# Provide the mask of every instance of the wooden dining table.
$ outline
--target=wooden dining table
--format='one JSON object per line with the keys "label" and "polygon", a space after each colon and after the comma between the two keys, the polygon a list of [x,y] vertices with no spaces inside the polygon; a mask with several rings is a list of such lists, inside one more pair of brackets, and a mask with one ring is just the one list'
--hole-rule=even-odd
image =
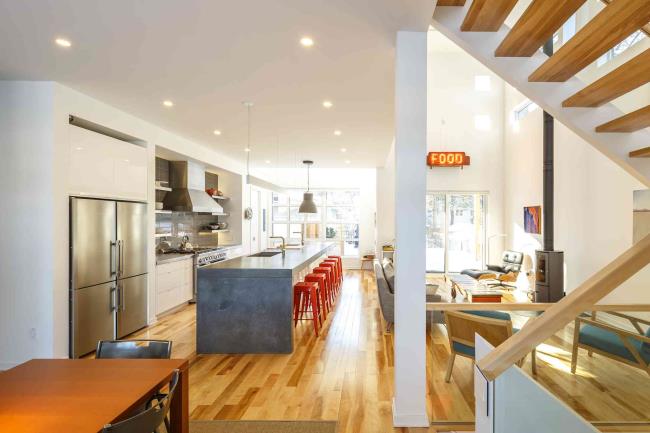
{"label": "wooden dining table", "polygon": [[35,359],[0,373],[0,433],[100,433],[105,425],[122,420],[132,415],[134,410],[147,402],[152,395],[168,384],[175,370],[181,370],[177,388],[171,402],[170,413],[171,433],[189,433],[188,378],[188,361],[183,359]]}

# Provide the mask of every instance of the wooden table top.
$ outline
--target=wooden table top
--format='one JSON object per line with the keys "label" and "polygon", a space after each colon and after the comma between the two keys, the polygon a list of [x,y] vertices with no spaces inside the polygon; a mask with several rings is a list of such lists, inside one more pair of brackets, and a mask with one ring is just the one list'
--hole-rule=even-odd
{"label": "wooden table top", "polygon": [[134,408],[145,402],[155,392],[167,384],[174,370],[187,368],[187,361],[180,359],[164,360],[152,359],[36,359],[0,373],[0,432],[23,433],[94,433],[101,431],[104,425],[123,418]]}

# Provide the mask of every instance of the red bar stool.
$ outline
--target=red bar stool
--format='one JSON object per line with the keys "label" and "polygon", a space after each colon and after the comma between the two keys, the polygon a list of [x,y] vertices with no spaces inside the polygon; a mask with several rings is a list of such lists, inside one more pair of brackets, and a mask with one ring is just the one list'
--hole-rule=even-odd
{"label": "red bar stool", "polygon": [[337,259],[328,259],[330,258],[323,260],[324,262],[331,263],[335,264],[335,268],[337,281],[337,286],[340,286],[342,282],[342,270]]}
{"label": "red bar stool", "polygon": [[326,282],[327,298],[330,311],[331,311],[333,306],[334,300],[334,292],[333,285],[332,281],[333,271],[331,267],[320,267],[320,266],[313,269],[312,272],[315,274],[324,274],[326,277]]}
{"label": "red bar stool", "polygon": [[330,286],[332,291],[332,295],[336,295],[338,292],[338,283],[337,266],[336,264],[332,262],[322,261],[319,265],[319,267],[326,267],[330,268],[332,272],[330,276]]}
{"label": "red bar stool", "polygon": [[318,283],[314,282],[299,282],[294,285],[294,326],[296,326],[298,320],[303,320],[303,315],[305,312],[311,312],[311,318],[304,319],[305,320],[313,320],[315,335],[319,336],[319,328],[322,323],[322,318],[319,306]]}
{"label": "red bar stool", "polygon": [[319,293],[321,305],[320,306],[323,320],[327,320],[327,313],[329,312],[330,308],[327,291],[327,278],[326,274],[315,273],[311,273],[304,277],[304,282],[316,282],[319,287]]}
{"label": "red bar stool", "polygon": [[342,257],[338,255],[328,255],[328,259],[334,259],[338,262],[340,274],[341,276],[341,280],[343,280],[343,268]]}

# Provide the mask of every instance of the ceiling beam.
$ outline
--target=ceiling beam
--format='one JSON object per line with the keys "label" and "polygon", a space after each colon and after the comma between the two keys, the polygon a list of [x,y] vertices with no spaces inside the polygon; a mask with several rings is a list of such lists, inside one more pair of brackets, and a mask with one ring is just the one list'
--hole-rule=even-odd
{"label": "ceiling beam", "polygon": [[590,64],[618,43],[650,21],[650,0],[613,0],[610,5],[605,8],[590,21],[553,55],[528,77],[530,82],[562,82],[567,80]]}
{"label": "ceiling beam", "polygon": [[[648,36],[650,36],[650,24],[647,24],[640,29]],[[607,5],[608,5],[613,1],[611,0],[601,0],[601,2]]]}
{"label": "ceiling beam", "polygon": [[633,132],[645,128],[650,127],[650,105],[649,105],[640,109],[625,115],[606,123],[596,127],[596,132]]}
{"label": "ceiling beam", "polygon": [[650,147],[646,147],[641,149],[630,152],[629,153],[629,157],[632,158],[646,158],[650,157]]}
{"label": "ceiling beam", "polygon": [[461,27],[461,31],[482,31],[495,32],[501,27],[505,20],[516,4],[518,0],[474,0],[469,8]]}
{"label": "ceiling beam", "polygon": [[649,82],[650,82],[650,48],[643,52],[586,87],[567,99],[562,103],[563,107],[598,107],[619,97]]}
{"label": "ceiling beam", "polygon": [[586,0],[534,0],[525,11],[495,51],[495,57],[530,57],[545,43],[553,37],[554,32],[558,29],[584,4]]}
{"label": "ceiling beam", "polygon": [[463,6],[466,2],[466,0],[438,0],[437,2],[437,6]]}

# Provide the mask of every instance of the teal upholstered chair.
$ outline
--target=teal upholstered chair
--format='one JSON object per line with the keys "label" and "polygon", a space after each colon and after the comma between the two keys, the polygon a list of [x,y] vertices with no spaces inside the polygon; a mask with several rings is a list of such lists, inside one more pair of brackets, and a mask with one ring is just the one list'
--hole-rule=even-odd
{"label": "teal upholstered chair", "polygon": [[[475,334],[479,334],[496,348],[518,330],[513,328],[510,315],[504,312],[494,311],[468,311],[462,312],[446,311],[445,318],[450,349],[450,356],[445,379],[446,383],[450,381],[456,354],[475,360]],[[532,353],[532,372],[536,375],[536,364],[535,349]],[[523,359],[517,364],[522,365]]]}
{"label": "teal upholstered chair", "polygon": [[[594,311],[590,317],[580,317],[576,319],[575,324],[571,371],[575,373],[577,366],[579,348],[587,349],[590,355],[595,353],[641,369],[650,375],[650,322],[642,319],[618,313],[611,312],[605,313],[628,320],[637,332],[630,331],[613,326],[597,319]],[[643,326],[648,327],[644,332]]]}

